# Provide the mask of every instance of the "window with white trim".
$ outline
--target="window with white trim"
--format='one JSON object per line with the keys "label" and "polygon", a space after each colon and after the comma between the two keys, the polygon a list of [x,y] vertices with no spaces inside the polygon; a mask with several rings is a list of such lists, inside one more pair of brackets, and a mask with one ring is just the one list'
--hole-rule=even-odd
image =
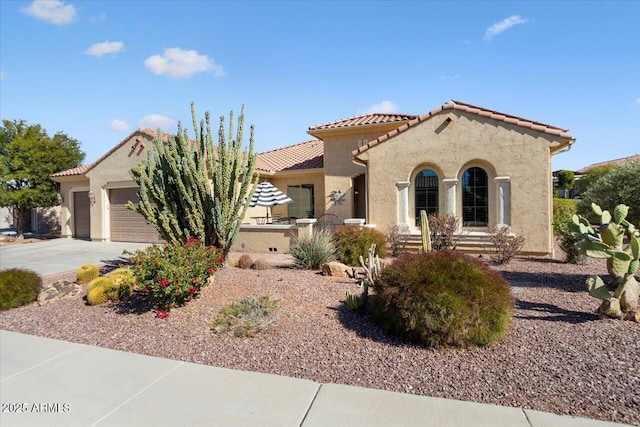
{"label": "window with white trim", "polygon": [[425,210],[427,214],[437,214],[439,198],[438,189],[439,184],[438,175],[432,170],[428,169],[424,169],[415,176],[414,183],[415,223],[417,227],[420,223],[420,211]]}
{"label": "window with white trim", "polygon": [[483,227],[488,225],[488,212],[489,208],[488,201],[489,196],[488,175],[486,171],[479,167],[471,167],[462,173],[462,206],[463,226],[470,227]]}

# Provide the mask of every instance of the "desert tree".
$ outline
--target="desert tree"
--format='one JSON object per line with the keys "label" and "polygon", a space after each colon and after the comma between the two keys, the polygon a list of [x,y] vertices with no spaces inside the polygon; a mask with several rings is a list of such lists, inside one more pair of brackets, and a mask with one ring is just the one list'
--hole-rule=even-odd
{"label": "desert tree", "polygon": [[62,132],[58,132],[51,137],[40,124],[30,124],[23,120],[3,120],[0,129],[0,206],[12,207],[16,213],[16,232],[19,237],[23,235],[28,217],[32,208],[54,206],[58,204],[59,184],[51,180],[51,175],[57,172],[76,167],[81,163],[85,156],[80,149],[80,143]]}

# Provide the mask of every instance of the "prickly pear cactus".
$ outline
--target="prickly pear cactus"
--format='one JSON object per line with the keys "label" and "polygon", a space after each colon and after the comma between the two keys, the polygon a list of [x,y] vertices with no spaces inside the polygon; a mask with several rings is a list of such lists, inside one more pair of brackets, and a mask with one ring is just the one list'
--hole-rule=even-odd
{"label": "prickly pear cactus", "polygon": [[634,277],[639,268],[640,250],[639,233],[635,226],[626,220],[629,208],[625,205],[616,206],[612,215],[595,204],[592,204],[592,209],[595,214],[600,217],[600,226],[596,228],[592,226],[586,218],[575,215],[568,227],[575,236],[582,239],[577,244],[579,251],[589,257],[606,259],[608,272],[611,279],[606,285],[601,278],[595,276],[588,278],[586,284],[590,295],[603,301],[598,310],[601,315],[613,318],[622,318],[636,321],[640,321],[640,311],[638,305],[640,297],[640,286]]}

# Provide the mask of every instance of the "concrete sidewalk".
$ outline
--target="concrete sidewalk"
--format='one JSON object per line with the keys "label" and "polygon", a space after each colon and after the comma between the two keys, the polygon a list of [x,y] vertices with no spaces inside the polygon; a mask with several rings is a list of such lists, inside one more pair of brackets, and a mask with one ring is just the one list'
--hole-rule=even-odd
{"label": "concrete sidewalk", "polygon": [[587,419],[561,416],[525,409],[457,401],[316,382],[267,374],[239,371],[158,358],[4,331],[0,331],[0,400],[2,404],[0,423],[3,427],[16,426],[303,426],[436,426],[590,427],[620,425]]}

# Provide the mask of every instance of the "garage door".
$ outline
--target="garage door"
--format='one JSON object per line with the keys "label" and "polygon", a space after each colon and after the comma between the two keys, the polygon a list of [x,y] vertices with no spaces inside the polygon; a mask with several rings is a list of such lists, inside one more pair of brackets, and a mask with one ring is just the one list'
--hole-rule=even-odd
{"label": "garage door", "polygon": [[138,188],[128,188],[124,189],[113,189],[109,191],[110,204],[111,241],[134,242],[163,243],[163,240],[155,228],[145,220],[143,216],[131,210],[127,209],[126,205],[129,200],[136,204],[139,200],[137,194]]}
{"label": "garage door", "polygon": [[88,191],[73,192],[74,238],[90,238],[90,201],[88,195]]}

